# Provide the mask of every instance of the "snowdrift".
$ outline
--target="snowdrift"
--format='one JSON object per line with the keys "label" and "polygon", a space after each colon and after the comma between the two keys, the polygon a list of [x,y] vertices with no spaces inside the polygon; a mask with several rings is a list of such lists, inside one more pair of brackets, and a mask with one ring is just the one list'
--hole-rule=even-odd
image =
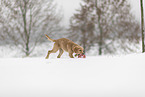
{"label": "snowdrift", "polygon": [[0,97],[145,97],[145,61],[144,63],[145,54],[135,54],[133,55],[110,57],[105,56],[101,57],[88,57],[85,59],[76,59],[78,58],[72,59],[65,58],[59,59],[50,59],[46,60],[42,58],[6,58],[0,59]]}

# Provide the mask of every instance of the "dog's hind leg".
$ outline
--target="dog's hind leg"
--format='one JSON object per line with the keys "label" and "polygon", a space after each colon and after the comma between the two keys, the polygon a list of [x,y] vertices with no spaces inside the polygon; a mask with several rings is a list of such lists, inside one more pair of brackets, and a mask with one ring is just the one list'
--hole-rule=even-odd
{"label": "dog's hind leg", "polygon": [[64,50],[60,48],[59,51],[59,56],[58,54],[57,58],[60,58],[64,51],[62,51]]}
{"label": "dog's hind leg", "polygon": [[50,54],[52,53],[56,53],[57,52],[59,48],[57,44],[55,43],[52,50],[49,50],[47,54],[46,59],[48,59]]}

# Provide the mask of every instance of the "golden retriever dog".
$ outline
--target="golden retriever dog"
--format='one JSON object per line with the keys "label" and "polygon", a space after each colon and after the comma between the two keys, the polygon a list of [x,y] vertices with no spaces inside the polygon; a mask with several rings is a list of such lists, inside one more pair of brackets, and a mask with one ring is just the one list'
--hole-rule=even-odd
{"label": "golden retriever dog", "polygon": [[58,54],[57,58],[60,58],[64,51],[68,52],[70,57],[70,58],[74,58],[73,55],[73,53],[76,53],[78,55],[79,54],[83,54],[83,48],[77,44],[70,40],[65,38],[58,39],[56,40],[52,39],[47,35],[45,35],[48,39],[49,40],[53,42],[55,42],[52,50],[49,50],[47,55],[46,58],[47,59],[48,59],[50,54],[52,53],[56,53],[59,49],[59,56]]}

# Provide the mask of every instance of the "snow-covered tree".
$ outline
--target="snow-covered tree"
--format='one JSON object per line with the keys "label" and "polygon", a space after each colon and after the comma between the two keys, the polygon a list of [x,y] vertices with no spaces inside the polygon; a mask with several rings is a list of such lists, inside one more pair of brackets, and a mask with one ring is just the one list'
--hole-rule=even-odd
{"label": "snow-covered tree", "polygon": [[[93,44],[97,44],[96,50],[97,49],[98,49],[98,53],[99,55],[111,53],[115,53],[115,51],[117,51],[119,47],[123,49],[125,51],[130,51],[132,50],[128,44],[132,43],[136,44],[139,40],[140,39],[139,36],[138,31],[139,33],[139,25],[135,20],[134,16],[130,13],[130,4],[126,1],[128,0],[82,0],[84,1],[81,5],[81,9],[77,11],[79,12],[73,16],[70,22],[70,34],[74,40],[81,42],[80,44],[82,44],[84,43],[80,41],[91,41],[91,43],[84,42],[88,46],[85,46],[90,48]],[[87,39],[85,40],[83,35],[84,31],[81,31],[81,27],[84,27]],[[91,29],[87,24],[86,26],[87,22],[89,24],[91,21]],[[87,9],[83,12],[83,8]],[[82,14],[85,13],[87,14]],[[92,35],[91,33],[92,31]]]}
{"label": "snow-covered tree", "polygon": [[[56,32],[59,31],[61,29],[60,25],[61,17],[60,13],[57,13],[56,6],[56,4],[52,1],[54,0],[1,0],[0,7],[0,31],[1,29],[0,35],[0,39],[4,42],[14,44],[18,47],[20,47],[25,54],[27,56],[31,55],[30,54],[34,49],[36,45],[37,44],[41,41],[42,41],[42,35],[43,37],[45,32],[46,33]],[[45,39],[44,37],[43,38]]]}
{"label": "snow-covered tree", "polygon": [[77,13],[73,15],[75,16],[71,17],[70,22],[70,26],[69,31],[72,33],[69,33],[69,37],[74,41],[76,42],[76,41],[81,45],[82,45],[84,49],[84,53],[87,50],[91,49],[89,48],[95,43],[94,39],[95,41],[94,33],[95,35],[95,23],[94,25],[95,17],[94,10],[91,8],[89,3],[85,2],[85,6],[84,4],[79,5],[81,6],[81,9],[76,11],[78,12]]}

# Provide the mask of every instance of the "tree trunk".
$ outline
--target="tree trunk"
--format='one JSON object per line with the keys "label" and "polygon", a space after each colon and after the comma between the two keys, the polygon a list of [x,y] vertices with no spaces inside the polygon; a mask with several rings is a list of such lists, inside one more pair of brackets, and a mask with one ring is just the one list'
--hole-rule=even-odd
{"label": "tree trunk", "polygon": [[96,13],[98,16],[98,26],[100,31],[100,35],[99,39],[100,37],[99,44],[99,55],[102,55],[102,47],[103,33],[101,23],[100,18],[101,20],[101,11],[98,7],[98,3],[97,0],[96,1]]}
{"label": "tree trunk", "polygon": [[142,52],[143,54],[145,50],[144,49],[144,14],[143,10],[144,12],[143,7],[143,0],[140,0],[141,12],[141,25],[142,37]]}
{"label": "tree trunk", "polygon": [[[30,51],[29,44],[30,34],[27,29],[27,15],[26,17],[27,9],[27,2],[26,1],[22,1],[24,2],[24,7],[23,9],[21,4],[20,6],[22,14],[23,21],[24,25],[23,30],[24,28],[25,41],[25,55],[28,56],[30,55]],[[31,30],[30,28],[29,30]]]}

